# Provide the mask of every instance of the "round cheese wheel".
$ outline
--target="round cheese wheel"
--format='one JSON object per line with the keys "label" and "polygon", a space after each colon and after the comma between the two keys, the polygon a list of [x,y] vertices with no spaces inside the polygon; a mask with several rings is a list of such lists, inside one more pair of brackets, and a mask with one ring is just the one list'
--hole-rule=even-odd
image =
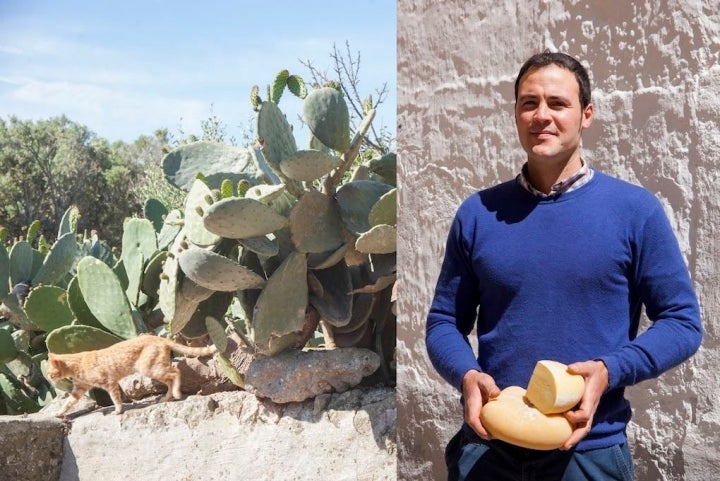
{"label": "round cheese wheel", "polygon": [[511,386],[502,390],[500,394],[486,403],[483,407],[481,413],[481,421],[484,427],[493,437],[517,446],[539,450],[550,450],[560,448],[570,437],[573,430],[568,420],[562,414],[544,414],[526,400],[526,390],[517,386]]}
{"label": "round cheese wheel", "polygon": [[542,360],[537,362],[529,382],[526,395],[528,401],[534,405],[537,409],[546,414],[563,413],[574,407],[581,399],[585,389],[584,376],[569,373],[565,364],[556,361]]}

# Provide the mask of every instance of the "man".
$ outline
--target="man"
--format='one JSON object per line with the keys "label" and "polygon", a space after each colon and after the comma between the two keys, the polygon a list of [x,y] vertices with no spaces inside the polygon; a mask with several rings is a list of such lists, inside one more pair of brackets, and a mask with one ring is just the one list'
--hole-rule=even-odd
{"label": "man", "polygon": [[[565,54],[545,52],[527,59],[515,82],[515,121],[520,142],[528,158],[517,178],[474,194],[461,204],[450,230],[445,255],[426,325],[426,344],[431,361],[442,377],[462,392],[465,424],[445,449],[450,480],[585,480],[632,479],[633,469],[625,431],[631,412],[623,388],[656,376],[687,359],[699,348],[702,332],[697,299],[678,244],[660,202],[646,190],[595,171],[581,157],[581,133],[591,125],[594,113],[587,70],[575,59]],[[560,450],[538,451],[521,448],[491,438],[479,419],[483,405],[507,386],[526,387],[537,360],[556,360],[569,365],[569,370],[585,377],[586,389],[578,406],[564,415],[575,428],[571,437]],[[652,325],[644,333],[636,334],[643,305]],[[478,352],[476,357],[467,339],[473,328],[477,328]]]}

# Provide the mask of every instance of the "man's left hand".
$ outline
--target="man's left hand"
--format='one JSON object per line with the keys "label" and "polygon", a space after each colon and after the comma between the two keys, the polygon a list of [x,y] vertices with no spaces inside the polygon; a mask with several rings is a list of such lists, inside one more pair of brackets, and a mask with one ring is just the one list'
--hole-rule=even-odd
{"label": "man's left hand", "polygon": [[582,375],[585,380],[585,390],[578,409],[566,412],[565,416],[574,427],[573,433],[569,439],[560,449],[563,450],[568,450],[572,448],[590,432],[594,416],[598,406],[601,397],[607,388],[609,381],[607,368],[602,361],[587,361],[570,364],[568,367],[569,372]]}

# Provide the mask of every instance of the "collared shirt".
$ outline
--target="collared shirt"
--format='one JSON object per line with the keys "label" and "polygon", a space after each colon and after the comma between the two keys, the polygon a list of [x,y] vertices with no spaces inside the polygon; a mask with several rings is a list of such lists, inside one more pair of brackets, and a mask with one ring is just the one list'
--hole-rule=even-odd
{"label": "collared shirt", "polygon": [[536,196],[545,198],[559,195],[566,192],[570,192],[579,188],[588,183],[594,175],[594,171],[581,159],[582,165],[578,170],[567,179],[552,185],[550,193],[547,194],[538,190],[532,186],[528,179],[528,166],[527,161],[523,166],[521,172],[517,177],[518,183],[525,189],[532,194]]}

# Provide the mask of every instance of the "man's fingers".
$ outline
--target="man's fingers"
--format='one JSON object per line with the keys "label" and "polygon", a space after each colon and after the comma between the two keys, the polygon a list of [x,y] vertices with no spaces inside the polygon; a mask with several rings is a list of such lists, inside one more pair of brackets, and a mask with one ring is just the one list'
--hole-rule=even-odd
{"label": "man's fingers", "polygon": [[560,450],[567,450],[571,449],[587,435],[590,430],[587,426],[582,428],[576,428],[571,436],[561,448],[560,446]]}
{"label": "man's fingers", "polygon": [[480,417],[483,404],[493,397],[497,397],[500,391],[496,385],[493,378],[485,373],[477,371],[469,371],[463,380],[463,393],[465,405],[464,415],[466,423],[483,439],[490,439],[491,437],[482,424]]}

